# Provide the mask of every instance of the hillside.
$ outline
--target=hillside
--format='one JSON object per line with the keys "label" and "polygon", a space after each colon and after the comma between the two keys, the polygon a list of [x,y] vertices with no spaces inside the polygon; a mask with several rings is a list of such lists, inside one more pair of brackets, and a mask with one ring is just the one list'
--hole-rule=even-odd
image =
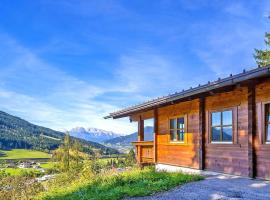
{"label": "hillside", "polygon": [[[123,152],[127,151],[128,149],[132,148],[131,142],[136,141],[137,141],[138,136],[138,132],[134,132],[134,133],[128,135],[122,136],[117,137],[109,140],[104,141],[104,143],[105,145],[110,147],[115,148]],[[150,126],[146,126],[144,130],[145,134],[145,140],[153,140],[153,127]]]}
{"label": "hillside", "polygon": [[[65,135],[64,133],[30,123],[18,117],[10,115],[10,114],[0,111],[0,149],[16,149],[20,148],[29,149],[33,149],[46,151],[56,149],[62,142]],[[101,154],[112,154],[117,153],[117,150],[103,146],[103,145],[94,142],[78,139],[86,151],[90,148],[93,150],[96,149],[101,150]],[[72,137],[70,138],[73,140],[76,138]]]}
{"label": "hillside", "polygon": [[93,128],[89,128],[77,127],[75,128],[74,128],[69,131],[71,136],[75,136],[74,137],[83,139],[89,141],[97,142],[99,143],[115,138],[120,136],[120,134],[115,133],[111,131],[106,131],[101,129]]}

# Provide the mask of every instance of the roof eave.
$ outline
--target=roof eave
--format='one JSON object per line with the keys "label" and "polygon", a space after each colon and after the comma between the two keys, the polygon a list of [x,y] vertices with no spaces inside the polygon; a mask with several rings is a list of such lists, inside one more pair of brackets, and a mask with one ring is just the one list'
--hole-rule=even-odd
{"label": "roof eave", "polygon": [[270,75],[270,65],[268,65],[268,66],[251,70],[247,72],[245,71],[242,73],[222,79],[220,79],[217,81],[210,83],[182,92],[178,93],[154,100],[134,106],[128,108],[114,113],[111,113],[107,116],[103,118],[107,119],[111,118],[115,119],[120,118],[127,117],[135,113],[140,111],[153,109],[155,107],[165,105],[171,102],[178,101],[182,99],[207,92],[214,91],[212,90],[218,89],[243,82],[257,78],[260,78],[265,76]]}

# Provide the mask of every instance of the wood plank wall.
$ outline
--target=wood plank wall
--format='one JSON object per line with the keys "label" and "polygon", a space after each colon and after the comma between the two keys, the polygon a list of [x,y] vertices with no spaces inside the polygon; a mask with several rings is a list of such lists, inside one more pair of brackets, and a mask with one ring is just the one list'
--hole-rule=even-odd
{"label": "wood plank wall", "polygon": [[[157,140],[157,163],[169,164],[173,165],[182,166],[193,168],[199,168],[198,157],[198,144],[199,120],[199,100],[192,100],[194,101],[185,102],[178,104],[167,106],[159,109],[158,116],[158,133],[156,138]],[[179,116],[186,116],[187,122],[187,144],[176,144],[170,142],[169,125],[169,118],[174,117]]]}
{"label": "wood plank wall", "polygon": [[[205,166],[207,170],[215,171],[220,172],[237,175],[248,176],[248,145],[248,104],[247,88],[243,87],[234,90],[234,91],[218,94],[212,96],[206,97],[206,106],[205,104],[206,112],[206,132],[205,139],[206,143],[205,152]],[[211,144],[210,138],[210,131],[209,124],[210,112],[220,110],[226,108],[233,109],[234,127],[233,126],[234,134],[234,140],[233,144]]]}
{"label": "wood plank wall", "polygon": [[270,79],[267,80],[263,82],[265,83],[258,84],[256,87],[256,111],[257,109],[256,116],[256,134],[255,141],[256,163],[256,173],[257,177],[266,179],[270,180],[270,144],[265,144],[264,137],[262,136],[266,133],[263,132],[264,120],[263,112],[263,107],[264,103],[270,103]]}
{"label": "wood plank wall", "polygon": [[[270,103],[270,78],[261,83],[258,83],[255,87],[255,94],[248,93],[248,86],[238,86],[232,91],[217,94],[213,94],[202,99],[198,99],[179,103],[159,108],[158,111],[147,112],[144,116],[158,116],[155,122],[156,126],[154,157],[156,163],[160,163],[193,168],[202,169],[244,176],[255,176],[270,180],[270,144],[266,144],[263,140],[263,128],[264,124],[263,107],[265,103]],[[225,108],[229,108],[233,109],[234,127],[234,138],[233,144],[211,144],[209,137],[210,132],[209,125],[209,119],[211,111],[216,111]],[[177,116],[186,116],[187,122],[187,130],[188,140],[187,144],[174,144],[170,142],[169,125],[169,118]],[[253,106],[255,114],[249,111],[254,97],[255,97],[255,110]],[[253,115],[255,119],[255,124],[249,126],[249,116]],[[199,120],[205,120],[203,123]],[[200,110],[204,107],[204,111]],[[203,126],[205,123],[205,131]],[[253,141],[250,140],[252,136]]]}

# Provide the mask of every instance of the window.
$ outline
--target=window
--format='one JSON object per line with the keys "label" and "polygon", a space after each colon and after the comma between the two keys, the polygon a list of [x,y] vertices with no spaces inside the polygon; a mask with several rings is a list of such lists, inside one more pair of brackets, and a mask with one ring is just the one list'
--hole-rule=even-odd
{"label": "window", "polygon": [[154,139],[154,120],[155,119],[152,118],[144,120],[144,140],[147,141],[153,141]]}
{"label": "window", "polygon": [[270,104],[265,104],[265,123],[266,121],[265,126],[266,138],[266,142],[270,142]]}
{"label": "window", "polygon": [[170,119],[170,135],[171,141],[180,142],[184,142],[185,128],[185,121],[184,117],[182,117],[178,118]]}
{"label": "window", "polygon": [[232,110],[225,110],[227,111],[217,112],[213,112],[211,115],[211,141],[214,142],[232,142],[233,130],[233,122],[232,118],[233,114]]}

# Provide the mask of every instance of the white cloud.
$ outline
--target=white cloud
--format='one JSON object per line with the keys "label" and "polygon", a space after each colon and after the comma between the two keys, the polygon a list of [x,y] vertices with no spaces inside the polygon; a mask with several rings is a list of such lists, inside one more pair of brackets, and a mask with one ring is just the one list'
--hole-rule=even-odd
{"label": "white cloud", "polygon": [[236,20],[224,22],[221,26],[221,24],[213,24],[212,27],[208,30],[208,34],[204,41],[204,48],[198,48],[194,49],[194,50],[202,61],[211,68],[214,73],[219,76],[227,76],[231,73],[238,73],[243,69],[247,69],[252,68],[257,66],[253,57],[254,48],[258,48],[258,44],[262,44],[260,45],[263,46],[264,38],[264,32],[266,31],[266,27],[262,23],[254,24],[247,22],[249,21]]}
{"label": "white cloud", "polygon": [[[189,44],[196,43],[193,48],[191,44],[187,49],[188,53],[194,53],[199,57],[203,64],[196,60],[181,59],[179,55],[173,57],[176,61],[153,48],[141,48],[137,46],[133,50],[120,55],[118,64],[112,63],[115,68],[110,80],[101,80],[101,85],[94,84],[69,74],[58,67],[47,62],[37,55],[34,51],[23,46],[7,35],[0,34],[0,48],[6,50],[0,52],[0,108],[15,115],[18,115],[32,122],[60,130],[69,129],[75,126],[95,127],[118,132],[129,133],[136,130],[136,124],[130,124],[127,119],[117,120],[104,120],[103,117],[108,114],[132,103],[137,103],[153,97],[163,95],[184,88],[197,81],[203,79],[204,75],[199,65],[204,65],[206,72],[210,66],[212,72],[211,77],[225,76],[231,73],[235,73],[255,62],[252,56],[253,50],[258,44],[262,43],[266,25],[250,23],[250,20],[242,21],[242,17],[251,16],[249,10],[241,4],[228,4],[221,13],[225,12],[238,17],[231,17],[232,21],[216,22],[210,25],[199,21],[195,24],[189,24],[190,30],[185,31],[182,26],[171,26],[175,30],[169,34],[177,37],[182,34],[190,40]],[[70,1],[61,1],[65,8],[63,12],[71,12],[73,14],[86,16],[97,15],[105,11],[109,16],[114,15],[117,10],[123,14],[127,11],[123,7],[115,8],[116,4],[101,4],[97,6],[92,6],[85,1],[88,7],[81,4],[75,5]],[[53,51],[64,50],[68,46],[68,53],[87,52],[87,47],[82,48],[80,43],[73,41],[68,42],[63,45],[61,38],[55,38],[52,43],[37,52],[48,51],[53,44]],[[187,9],[195,11],[209,6],[207,2],[202,4],[196,3],[181,1]],[[167,28],[156,29],[156,23],[150,24],[146,24],[153,28],[153,34],[161,30],[169,33]],[[196,67],[200,72],[193,73],[191,67]],[[218,8],[225,4],[219,3]],[[198,66],[190,67],[191,63]],[[48,3],[60,3],[52,1]],[[195,35],[189,35],[190,31]]]}
{"label": "white cloud", "polygon": [[137,128],[135,123],[130,124],[127,119],[115,120],[104,120],[103,117],[109,113],[121,109],[108,101],[97,100],[98,98],[115,93],[114,97],[114,102],[119,101],[118,105],[128,105],[132,102],[144,101],[146,97],[150,98],[158,93],[164,93],[180,79],[182,73],[175,73],[181,71],[181,68],[176,68],[176,66],[162,55],[154,53],[150,49],[137,51],[121,56],[119,62],[119,66],[115,71],[115,82],[112,80],[106,80],[106,87],[99,86],[90,84],[66,73],[58,68],[47,63],[28,49],[18,44],[17,42],[6,36],[7,37],[0,37],[0,40],[10,52],[13,58],[5,65],[0,69],[0,109],[21,117],[34,123],[59,130],[70,129],[76,126],[93,127],[109,130],[121,133],[130,133],[136,131]]}
{"label": "white cloud", "polygon": [[14,58],[1,67],[0,72],[0,109],[23,118],[37,124],[53,128],[59,130],[70,129],[76,126],[93,127],[124,133],[129,133],[136,130],[136,125],[128,123],[128,120],[104,120],[103,117],[110,112],[119,108],[107,103],[96,101],[95,98],[111,90],[110,88],[102,88],[88,83],[70,75],[47,63],[34,54],[28,49],[21,46],[10,38],[5,36],[0,39],[2,45],[9,50]]}
{"label": "white cloud", "polygon": [[171,88],[175,88],[175,85],[180,85],[183,77],[183,73],[179,73],[183,71],[181,67],[181,63],[175,64],[167,58],[161,54],[153,52],[153,50],[145,48],[139,51],[135,51],[127,55],[123,55],[120,59],[120,66],[116,73],[116,75],[119,79],[121,83],[126,85],[127,90],[134,93],[147,94],[148,97],[154,96],[158,94],[166,94]]}

